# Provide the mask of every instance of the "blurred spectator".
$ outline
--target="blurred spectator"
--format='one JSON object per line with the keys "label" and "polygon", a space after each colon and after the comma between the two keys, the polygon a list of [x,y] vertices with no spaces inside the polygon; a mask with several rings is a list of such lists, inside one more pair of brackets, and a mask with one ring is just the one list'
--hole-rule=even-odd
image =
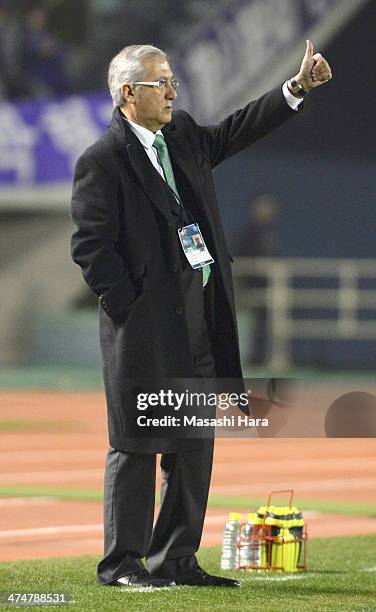
{"label": "blurred spectator", "polygon": [[[77,45],[82,48],[85,46],[87,38],[90,32],[89,27],[89,22],[90,4],[89,0],[49,0],[45,5],[45,10],[48,11],[48,29],[53,34],[65,45]],[[109,5],[111,4],[111,0],[107,0]]]}
{"label": "blurred spectator", "polygon": [[47,13],[41,5],[36,4],[31,10],[27,12],[24,18],[23,31],[23,61],[22,63],[30,92],[36,95],[46,95],[61,94],[66,91],[66,83],[64,65],[65,56],[63,44],[48,30],[48,18]]}
{"label": "blurred spectator", "polygon": [[235,255],[247,257],[271,257],[276,255],[278,250],[278,239],[276,230],[276,226],[279,209],[279,204],[276,198],[270,194],[262,194],[252,199],[249,206],[248,217],[247,223],[240,231],[235,241],[233,249]]}
{"label": "blurred spectator", "polygon": [[227,7],[238,0],[192,0],[182,4],[174,0],[78,0],[0,0],[0,97],[18,98],[77,93],[83,91],[94,91],[106,87],[108,62],[118,50],[126,45],[144,42],[167,48],[171,53],[183,40],[188,41],[190,29],[199,23],[208,22],[221,7]]}
{"label": "blurred spectator", "polygon": [[[275,257],[278,253],[278,245],[277,224],[279,209],[279,204],[275,196],[268,194],[261,194],[250,201],[247,222],[241,229],[234,242],[232,250],[234,255],[238,256],[255,258],[260,257]],[[268,335],[267,304],[265,296],[265,303],[252,307],[253,327],[253,337],[251,355],[251,365],[264,365],[267,359]],[[252,270],[244,288],[250,288],[259,290],[266,289],[267,284],[265,276],[252,275]]]}

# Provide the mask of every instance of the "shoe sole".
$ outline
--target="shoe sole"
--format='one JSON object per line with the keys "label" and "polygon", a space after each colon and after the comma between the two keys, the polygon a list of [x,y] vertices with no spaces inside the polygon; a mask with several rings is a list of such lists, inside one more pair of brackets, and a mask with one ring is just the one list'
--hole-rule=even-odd
{"label": "shoe sole", "polygon": [[163,591],[175,589],[178,587],[174,586],[146,586],[128,585],[124,585],[120,587],[117,588],[120,590],[128,591],[133,590],[131,591],[147,592],[159,590],[165,590]]}

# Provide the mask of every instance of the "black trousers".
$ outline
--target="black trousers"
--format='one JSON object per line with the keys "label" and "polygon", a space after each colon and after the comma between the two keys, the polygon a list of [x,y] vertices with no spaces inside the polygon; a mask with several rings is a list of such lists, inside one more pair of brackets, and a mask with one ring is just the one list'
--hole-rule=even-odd
{"label": "black trousers", "polygon": [[[202,450],[162,454],[161,459],[162,482],[160,511],[153,530],[156,471],[156,454],[123,453],[110,447],[107,457],[105,473],[104,498],[104,556],[98,566],[97,578],[100,584],[107,584],[120,577],[143,568],[141,558],[146,557],[148,570],[158,577],[174,578],[197,566],[195,554],[200,544],[208,497],[212,467],[214,439],[203,439]],[[211,350],[204,311],[204,299],[200,273],[187,270],[184,277],[187,314],[195,376],[206,378],[215,378],[215,365]]]}

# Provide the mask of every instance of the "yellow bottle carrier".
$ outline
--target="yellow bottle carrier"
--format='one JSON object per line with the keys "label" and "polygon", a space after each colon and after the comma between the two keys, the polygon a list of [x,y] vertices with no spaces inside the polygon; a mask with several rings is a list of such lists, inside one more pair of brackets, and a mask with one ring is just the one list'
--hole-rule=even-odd
{"label": "yellow bottle carrier", "polygon": [[[248,514],[246,520],[240,520],[239,514],[236,515],[236,526],[232,532],[233,536],[237,533],[237,544],[232,557],[233,563],[225,567],[221,564],[222,569],[236,569],[256,571],[265,571],[288,572],[307,571],[307,528],[304,522],[302,514],[297,507],[292,505],[293,495],[293,490],[284,490],[269,492],[267,504],[258,508],[257,512]],[[271,503],[272,497],[286,493],[289,497],[289,502],[287,506],[276,506]],[[226,548],[226,556],[229,557],[229,552]],[[234,512],[230,516],[235,517]],[[227,538],[227,548],[229,543]]]}

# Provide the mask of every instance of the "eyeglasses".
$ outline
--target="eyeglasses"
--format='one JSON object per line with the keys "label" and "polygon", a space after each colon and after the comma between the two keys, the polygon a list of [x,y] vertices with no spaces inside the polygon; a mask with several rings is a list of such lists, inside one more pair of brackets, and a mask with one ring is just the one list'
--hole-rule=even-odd
{"label": "eyeglasses", "polygon": [[159,79],[158,81],[142,82],[136,82],[132,84],[135,85],[142,85],[163,88],[167,89],[168,85],[169,85],[176,91],[181,83],[177,80],[173,79],[169,80],[165,79]]}

